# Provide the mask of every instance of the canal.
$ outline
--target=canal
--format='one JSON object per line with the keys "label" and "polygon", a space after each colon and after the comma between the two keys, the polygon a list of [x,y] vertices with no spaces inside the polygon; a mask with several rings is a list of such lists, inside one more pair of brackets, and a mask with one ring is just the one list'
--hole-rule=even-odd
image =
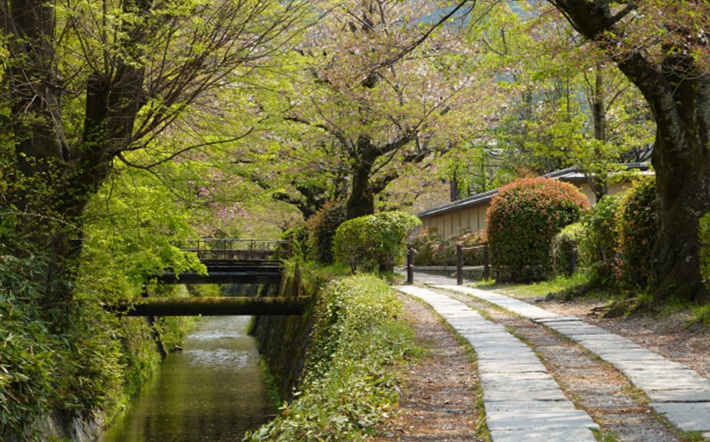
{"label": "canal", "polygon": [[149,442],[208,441],[213,442],[241,440],[245,431],[255,429],[275,416],[275,408],[268,397],[264,376],[259,365],[259,357],[253,338],[245,333],[250,317],[238,316],[204,318],[187,338],[182,351],[169,354],[158,373],[149,381],[141,395],[127,413],[122,421],[116,424],[104,437],[104,442]]}

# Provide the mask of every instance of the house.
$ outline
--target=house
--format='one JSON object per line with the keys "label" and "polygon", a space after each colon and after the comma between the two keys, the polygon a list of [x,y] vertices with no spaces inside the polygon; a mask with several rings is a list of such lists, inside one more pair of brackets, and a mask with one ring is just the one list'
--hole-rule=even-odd
{"label": "house", "polygon": [[[421,219],[422,224],[414,235],[426,229],[436,228],[441,238],[449,238],[456,235],[465,230],[472,231],[485,230],[487,226],[486,213],[492,199],[498,193],[498,189],[481,193],[421,212],[417,216]],[[596,202],[596,198],[583,173],[577,167],[573,167],[549,173],[543,176],[571,183],[579,188],[582,193],[586,196],[592,205]],[[623,165],[629,171],[635,170],[645,174],[652,174],[648,163],[628,163]],[[609,193],[614,194],[622,191],[629,187],[631,182],[628,178],[617,183],[609,184]]]}

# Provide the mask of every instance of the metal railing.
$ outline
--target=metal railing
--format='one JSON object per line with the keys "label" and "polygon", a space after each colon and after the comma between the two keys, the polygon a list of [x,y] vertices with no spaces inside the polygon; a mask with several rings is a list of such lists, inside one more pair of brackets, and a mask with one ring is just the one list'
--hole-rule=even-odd
{"label": "metal railing", "polygon": [[204,238],[195,240],[188,240],[181,248],[181,250],[196,253],[199,259],[203,261],[218,260],[241,261],[267,261],[284,259],[291,256],[291,243],[287,241],[252,239],[230,238]]}

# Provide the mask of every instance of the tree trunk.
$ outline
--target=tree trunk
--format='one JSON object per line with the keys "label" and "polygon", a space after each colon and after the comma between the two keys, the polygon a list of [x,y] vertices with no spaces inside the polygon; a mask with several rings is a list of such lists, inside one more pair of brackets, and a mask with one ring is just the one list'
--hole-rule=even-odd
{"label": "tree trunk", "polygon": [[351,191],[350,195],[347,201],[347,219],[352,219],[363,216],[374,214],[375,210],[374,199],[374,195],[371,181],[372,167],[370,164],[360,162],[353,171]]}
{"label": "tree trunk", "polygon": [[[13,0],[0,6],[0,29],[9,36],[7,48],[10,53],[6,75],[12,104],[11,113],[20,191],[11,197],[19,209],[30,214],[24,226],[31,240],[49,253],[50,261],[43,283],[46,287],[46,305],[52,308],[70,304],[80,242],[72,241],[81,237],[81,220],[87,203],[108,175],[114,154],[130,144],[135,117],[143,104],[144,69],[140,67],[139,50],[146,30],[127,21],[124,30],[129,38],[122,40],[123,47],[111,48],[117,52],[106,54],[109,74],[94,73],[88,80],[83,139],[71,150],[66,141],[60,99],[64,91],[55,49],[56,42],[55,33],[56,20],[53,3],[37,0]],[[150,0],[125,3],[126,12],[134,14],[149,14]]]}
{"label": "tree trunk", "polygon": [[[594,125],[594,138],[602,144],[606,143],[606,136],[607,120],[605,98],[606,93],[605,90],[601,62],[596,64],[595,73],[595,81],[592,99],[592,113]],[[608,178],[606,173],[600,173],[597,171],[592,171],[588,176],[588,181],[595,197],[597,203],[608,193]],[[595,149],[595,155],[596,159],[600,159],[601,154],[598,149]]]}
{"label": "tree trunk", "polygon": [[708,290],[701,279],[699,252],[701,246],[698,233],[699,218],[710,211],[710,151],[707,147],[710,140],[710,79],[698,80],[677,87],[673,99],[683,104],[679,111],[684,115],[682,132],[663,124],[658,125],[655,147],[652,156],[652,163],[656,172],[656,183],[659,207],[658,216],[660,227],[658,240],[654,247],[655,271],[657,275],[656,294],[660,297],[672,296],[693,301],[704,302],[710,301]]}
{"label": "tree trunk", "polygon": [[[644,48],[619,51],[614,36],[624,39],[624,29],[617,27],[634,8],[634,3],[629,3],[625,9],[612,14],[610,2],[603,0],[547,0],[562,11],[575,30],[604,49],[608,49],[610,56],[629,80],[637,86],[651,107],[657,125],[656,142],[652,156],[655,171],[658,203],[659,236],[654,247],[654,268],[656,280],[651,288],[658,299],[676,298],[688,301],[710,301],[710,297],[701,277],[699,261],[700,245],[698,231],[699,219],[710,210],[710,105],[710,80],[703,68],[696,65],[693,57],[684,56],[686,47],[662,47],[662,52],[668,55],[661,61],[648,58]],[[696,35],[687,33],[687,41],[694,41]],[[663,23],[659,21],[658,26],[663,27]]]}

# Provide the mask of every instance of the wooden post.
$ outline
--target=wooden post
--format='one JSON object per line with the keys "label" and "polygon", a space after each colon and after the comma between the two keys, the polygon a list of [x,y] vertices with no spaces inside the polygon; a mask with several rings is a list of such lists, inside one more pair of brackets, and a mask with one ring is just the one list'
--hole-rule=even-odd
{"label": "wooden post", "polygon": [[569,251],[569,257],[570,275],[574,273],[576,271],[577,263],[577,254],[576,247],[572,246]]}
{"label": "wooden post", "polygon": [[491,275],[490,259],[488,245],[486,245],[488,244],[484,245],[484,268],[483,277],[486,281],[490,279]]}
{"label": "wooden post", "polygon": [[414,252],[411,246],[408,247],[408,248],[406,260],[407,282],[407,284],[413,284],[414,277],[413,276],[413,256]]}
{"label": "wooden post", "polygon": [[457,285],[463,285],[463,246],[461,243],[457,243],[456,247],[457,263],[456,275],[457,277]]}

